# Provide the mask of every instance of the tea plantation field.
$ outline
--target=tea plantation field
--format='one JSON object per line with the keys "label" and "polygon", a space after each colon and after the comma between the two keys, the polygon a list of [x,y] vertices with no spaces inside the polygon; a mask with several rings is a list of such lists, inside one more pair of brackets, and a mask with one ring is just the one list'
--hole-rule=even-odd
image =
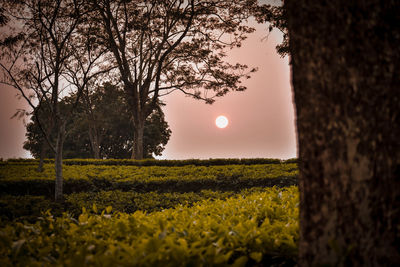
{"label": "tea plantation field", "polygon": [[37,160],[12,160],[0,162],[0,266],[52,266],[56,265],[75,266],[228,266],[293,266],[296,262],[298,234],[298,214],[297,165],[295,160],[285,161],[265,159],[243,160],[228,159],[224,160],[157,161],[77,160],[66,161],[63,168],[64,174],[65,202],[56,204],[52,199],[54,191],[54,171],[51,159],[46,162],[44,172],[36,172]]}

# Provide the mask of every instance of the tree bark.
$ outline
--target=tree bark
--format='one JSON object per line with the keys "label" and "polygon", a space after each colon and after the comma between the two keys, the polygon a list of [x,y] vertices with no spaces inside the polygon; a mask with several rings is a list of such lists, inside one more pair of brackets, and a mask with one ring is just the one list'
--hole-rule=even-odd
{"label": "tree bark", "polygon": [[63,176],[62,171],[63,149],[63,145],[65,138],[65,131],[66,123],[65,121],[60,123],[60,125],[57,130],[58,130],[57,137],[56,145],[55,158],[55,170],[56,174],[55,187],[55,201],[59,202],[63,201]]}
{"label": "tree bark", "polygon": [[134,144],[132,154],[132,159],[140,160],[143,159],[144,155],[143,143],[144,127],[144,119],[137,119],[136,121],[135,119],[134,140]]}
{"label": "tree bark", "polygon": [[292,82],[296,107],[299,157],[300,221],[299,266],[317,266],[323,264],[343,266],[400,266],[400,98],[399,70],[400,66],[400,5],[394,1],[365,0],[311,1],[285,0],[290,41],[292,72]]}

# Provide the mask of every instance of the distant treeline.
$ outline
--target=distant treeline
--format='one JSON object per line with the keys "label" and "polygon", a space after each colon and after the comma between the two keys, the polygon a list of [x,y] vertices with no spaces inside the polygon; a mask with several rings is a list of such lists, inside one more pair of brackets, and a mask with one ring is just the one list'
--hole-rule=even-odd
{"label": "distant treeline", "polygon": [[[146,159],[142,160],[124,159],[65,159],[62,164],[69,165],[114,165],[137,166],[184,166],[188,165],[203,166],[230,165],[244,165],[267,164],[298,163],[298,158],[293,158],[285,160],[269,158],[229,158],[227,159],[217,158],[215,159],[203,159],[205,160],[197,159],[175,160],[166,160]],[[36,159],[9,159],[5,161],[1,161],[1,165],[10,164],[38,164],[40,160]],[[47,163],[54,163],[54,159],[45,159],[44,162]]]}

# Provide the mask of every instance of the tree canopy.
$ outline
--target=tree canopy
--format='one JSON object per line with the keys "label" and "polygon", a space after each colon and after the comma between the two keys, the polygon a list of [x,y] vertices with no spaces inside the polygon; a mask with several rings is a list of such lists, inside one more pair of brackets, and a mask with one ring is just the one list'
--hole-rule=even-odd
{"label": "tree canopy", "polygon": [[[68,119],[67,127],[69,130],[64,145],[64,158],[129,158],[132,153],[132,147],[133,137],[131,133],[134,126],[130,114],[126,111],[127,106],[123,91],[114,85],[107,83],[105,85],[92,91],[84,97],[82,97],[75,112]],[[159,104],[145,122],[144,137],[144,158],[150,158],[154,155],[160,156],[166,145],[169,139],[171,132],[165,118],[160,105]],[[30,151],[32,155],[36,158],[43,156],[47,158],[54,158],[54,152],[45,145],[45,151],[43,155],[41,153],[45,141],[37,123],[37,119],[33,116],[30,123],[27,124],[27,140],[24,144],[24,148]],[[66,97],[61,101],[62,109],[66,108],[73,103],[71,97]],[[47,123],[46,118],[50,117],[49,110],[41,113],[41,123]],[[96,157],[96,146],[98,145],[99,153]],[[54,133],[50,138],[51,140],[55,139]],[[95,137],[98,142],[92,142]]]}
{"label": "tree canopy", "polygon": [[212,103],[216,97],[220,97],[231,91],[241,91],[247,88],[241,84],[242,79],[249,78],[249,73],[256,71],[242,64],[231,64],[226,59],[226,51],[240,46],[247,34],[253,32],[253,28],[247,26],[245,22],[251,15],[251,8],[258,2],[254,0],[226,1],[200,0],[162,0],[150,1],[94,0],[89,2],[91,19],[97,25],[96,36],[99,45],[103,46],[110,52],[107,57],[107,61],[112,65],[116,66],[115,71],[110,73],[121,80],[135,128],[133,133],[134,141],[133,157],[139,159],[143,156],[143,136],[144,122],[154,109],[160,97],[175,91],[180,91],[189,96],[203,100],[207,103]]}
{"label": "tree canopy", "polygon": [[289,55],[290,52],[289,47],[289,37],[288,33],[286,13],[284,11],[283,2],[285,1],[281,0],[276,4],[272,5],[273,4],[261,4],[254,6],[252,11],[255,18],[258,23],[269,23],[269,31],[270,33],[273,29],[277,29],[282,32],[283,36],[283,41],[275,47],[277,51],[282,57]]}

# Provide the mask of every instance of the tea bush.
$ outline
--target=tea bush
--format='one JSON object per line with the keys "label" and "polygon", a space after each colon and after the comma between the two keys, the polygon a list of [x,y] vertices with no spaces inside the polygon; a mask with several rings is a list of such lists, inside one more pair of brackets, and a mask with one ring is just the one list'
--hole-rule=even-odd
{"label": "tea bush", "polygon": [[77,220],[66,213],[61,217],[54,217],[48,212],[34,224],[24,223],[16,223],[0,228],[0,266],[52,266],[56,265],[71,266],[93,265],[102,266],[208,266],[233,264],[239,266],[258,264],[262,265],[295,263],[297,253],[298,231],[298,191],[296,187],[282,188],[273,187],[261,192],[256,192],[243,196],[230,197],[224,200],[203,200],[191,207],[180,205],[174,208],[150,213],[138,211],[132,214],[113,212],[109,206],[99,214],[98,206],[93,205],[91,213],[85,208]]}

